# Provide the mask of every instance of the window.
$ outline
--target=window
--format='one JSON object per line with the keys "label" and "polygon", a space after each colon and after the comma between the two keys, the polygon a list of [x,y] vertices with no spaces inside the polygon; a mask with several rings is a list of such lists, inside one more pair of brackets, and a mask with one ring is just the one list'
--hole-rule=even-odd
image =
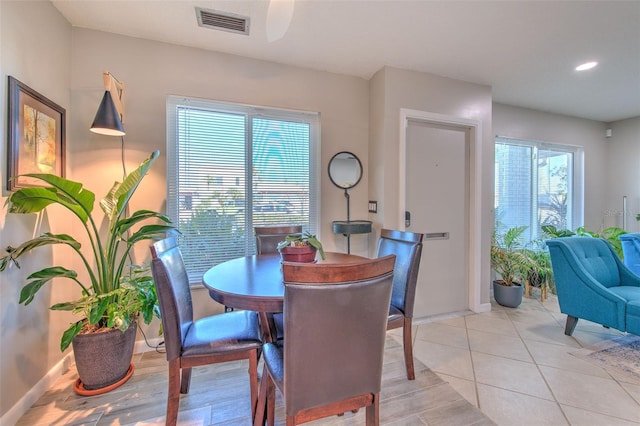
{"label": "window", "polygon": [[509,228],[522,225],[527,226],[525,237],[529,242],[541,237],[541,226],[552,225],[559,229],[574,229],[581,224],[583,216],[582,193],[582,149],[576,147],[527,141],[498,137],[495,144],[495,224],[497,232],[502,232]]}
{"label": "window", "polygon": [[191,283],[200,283],[204,272],[211,267],[227,260],[255,253],[254,226],[262,226],[288,224],[299,225],[313,233],[319,232],[319,129],[319,113],[296,112],[170,96],[167,101],[167,212],[181,233],[180,245]]}

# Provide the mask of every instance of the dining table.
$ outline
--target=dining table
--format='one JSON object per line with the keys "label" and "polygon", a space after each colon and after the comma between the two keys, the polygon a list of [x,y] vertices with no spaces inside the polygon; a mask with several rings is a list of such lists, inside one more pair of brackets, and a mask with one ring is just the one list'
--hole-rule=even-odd
{"label": "dining table", "polygon": [[[275,329],[273,314],[282,312],[284,301],[284,285],[282,273],[282,260],[279,253],[264,254],[242,257],[226,261],[214,266],[205,272],[203,276],[203,284],[207,288],[212,299],[230,308],[256,311],[259,316],[261,327],[265,341],[274,341]],[[348,263],[360,261],[367,258],[357,255],[333,252],[325,252],[325,259],[318,257],[315,263]]]}

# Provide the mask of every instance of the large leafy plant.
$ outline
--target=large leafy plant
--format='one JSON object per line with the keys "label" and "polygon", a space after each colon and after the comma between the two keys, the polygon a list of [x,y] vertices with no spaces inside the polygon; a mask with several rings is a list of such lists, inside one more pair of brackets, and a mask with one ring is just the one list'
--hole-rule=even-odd
{"label": "large leafy plant", "polygon": [[127,175],[122,182],[116,182],[106,196],[99,203],[108,223],[107,232],[102,236],[92,215],[96,196],[80,183],[49,174],[29,174],[25,175],[39,180],[46,186],[20,188],[8,197],[9,213],[38,213],[50,205],[56,204],[65,208],[81,222],[89,242],[89,247],[82,247],[81,243],[71,235],[46,233],[25,242],[16,247],[6,247],[6,256],[0,257],[0,271],[4,271],[11,262],[20,267],[17,259],[39,247],[54,245],[67,245],[77,254],[88,275],[88,282],[81,282],[76,271],[62,266],[51,266],[33,273],[27,277],[27,282],[21,290],[19,303],[29,305],[42,287],[54,279],[65,278],[73,281],[80,287],[82,295],[79,299],[54,305],[49,309],[70,311],[83,317],[72,325],[63,333],[60,350],[65,350],[80,331],[104,327],[125,330],[141,314],[146,324],[150,323],[154,315],[159,316],[154,284],[148,268],[131,265],[130,253],[136,243],[146,240],[156,240],[161,238],[169,231],[174,229],[168,217],[150,210],[139,210],[130,215],[126,215],[128,203],[151,166],[160,154],[156,150],[135,170]]}

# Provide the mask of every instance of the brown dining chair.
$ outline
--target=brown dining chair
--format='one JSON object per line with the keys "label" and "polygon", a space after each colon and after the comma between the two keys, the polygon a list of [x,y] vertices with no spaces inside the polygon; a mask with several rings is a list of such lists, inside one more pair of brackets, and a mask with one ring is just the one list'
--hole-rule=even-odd
{"label": "brown dining chair", "polygon": [[166,420],[167,425],[176,425],[181,393],[186,394],[189,390],[192,367],[237,360],[248,359],[252,418],[255,416],[258,388],[257,363],[262,344],[258,322],[257,313],[250,311],[238,311],[206,317],[194,320],[192,298],[187,274],[181,253],[174,237],[169,237],[153,244],[151,248],[152,260],[152,271],[160,308],[169,372]]}
{"label": "brown dining chair", "polygon": [[405,364],[407,373],[407,377],[410,381],[415,379],[412,344],[412,322],[417,280],[421,257],[424,234],[386,229],[382,229],[378,243],[377,252],[378,257],[395,254],[396,260],[394,271],[393,288],[389,312],[387,330],[403,327],[403,340]]}
{"label": "brown dining chair", "polygon": [[377,425],[379,421],[379,399],[388,308],[391,293],[395,255],[365,260],[352,263],[335,264],[283,263],[285,328],[283,341],[263,344],[264,369],[261,380],[258,405],[254,425],[264,425],[265,413],[269,426],[274,424],[276,386],[283,395],[287,425],[293,425],[366,407],[366,425]]}
{"label": "brown dining chair", "polygon": [[260,226],[254,227],[254,229],[256,240],[256,250],[257,254],[278,253],[277,247],[278,243],[284,240],[287,235],[294,234],[302,234],[302,225],[286,225],[284,226]]}

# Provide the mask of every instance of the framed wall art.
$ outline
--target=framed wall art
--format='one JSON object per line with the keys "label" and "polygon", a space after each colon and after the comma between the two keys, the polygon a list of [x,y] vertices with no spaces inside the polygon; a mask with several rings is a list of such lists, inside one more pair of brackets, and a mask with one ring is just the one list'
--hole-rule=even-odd
{"label": "framed wall art", "polygon": [[48,173],[63,177],[65,172],[65,134],[66,110],[50,100],[9,75],[8,112],[8,139],[7,190],[12,191],[22,187],[37,186],[37,180],[22,175],[32,173]]}

